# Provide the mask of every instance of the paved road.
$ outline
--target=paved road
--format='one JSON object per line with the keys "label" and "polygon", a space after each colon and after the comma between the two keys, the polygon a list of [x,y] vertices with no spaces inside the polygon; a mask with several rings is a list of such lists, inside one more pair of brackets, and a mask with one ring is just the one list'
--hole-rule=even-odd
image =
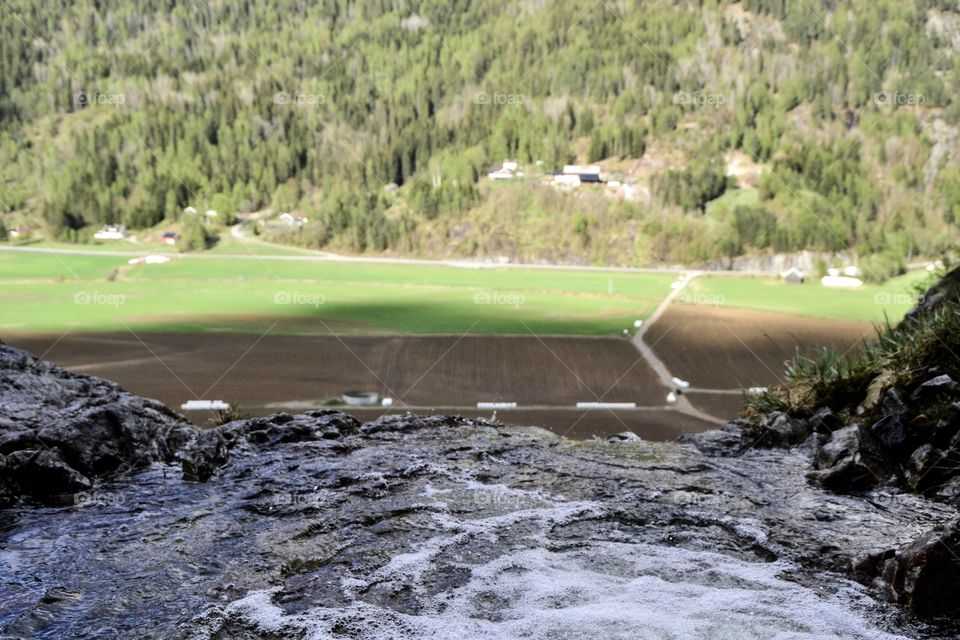
{"label": "paved road", "polygon": [[[701,276],[702,272],[692,271],[684,274],[680,280],[674,284],[671,292],[660,304],[632,338],[633,343],[643,358],[655,373],[665,389],[665,393],[676,390],[677,386],[673,381],[674,375],[646,342],[645,335],[649,329],[662,315],[694,278]],[[700,410],[693,406],[685,395],[678,395],[676,405],[677,410],[690,416],[708,422],[721,425],[727,421]],[[715,390],[728,393],[734,390]]]}
{"label": "paved road", "polygon": [[[638,273],[682,275],[688,273],[689,269],[666,267],[641,268],[629,267],[562,265],[534,263],[512,263],[403,258],[391,258],[371,256],[348,256],[326,252],[316,252],[299,255],[263,255],[250,253],[244,254],[159,252],[144,250],[119,251],[109,250],[61,249],[0,245],[0,251],[67,255],[108,256],[129,258],[150,255],[162,255],[178,259],[229,259],[267,261],[293,261],[374,264],[416,265],[427,266],[444,266],[475,269],[495,269],[506,268],[551,270]],[[776,272],[762,271],[698,271],[698,276],[776,276]],[[251,240],[265,246],[280,246]]]}

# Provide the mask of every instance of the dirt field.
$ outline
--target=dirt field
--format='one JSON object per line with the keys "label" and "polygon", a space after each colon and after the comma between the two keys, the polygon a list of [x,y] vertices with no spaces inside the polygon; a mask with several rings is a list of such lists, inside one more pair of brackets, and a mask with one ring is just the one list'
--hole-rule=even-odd
{"label": "dirt field", "polygon": [[[843,352],[874,332],[870,325],[857,322],[794,317],[747,310],[737,310],[700,306],[675,305],[671,307],[647,333],[647,341],[674,374],[688,381],[695,387],[730,389],[772,385],[782,379],[785,370],[784,362],[793,356],[797,348],[808,354],[816,350],[819,345],[829,345]],[[725,406],[730,400],[713,397],[704,403]]]}
{"label": "dirt field", "polygon": [[285,401],[312,401],[334,398],[350,388],[371,390],[414,406],[475,406],[478,401],[504,401],[522,404],[572,406],[578,401],[636,402],[641,405],[662,404],[663,390],[629,341],[613,338],[447,336],[431,337],[281,336],[238,334],[126,334],[67,335],[58,341],[54,336],[13,337],[8,341],[69,369],[118,381],[128,390],[159,399],[173,406],[197,397],[239,400],[250,407]]}
{"label": "dirt field", "polygon": [[[493,412],[475,410],[476,402],[518,402],[518,410],[498,411],[497,418],[512,424],[541,426],[571,437],[603,436],[631,429],[645,439],[671,440],[684,431],[701,431],[712,426],[664,407],[665,390],[629,341],[614,338],[510,336],[338,336],[255,335],[236,333],[149,333],[129,333],[7,336],[7,341],[74,371],[110,378],[133,392],[158,399],[176,409],[188,399],[223,399],[257,415],[330,401],[349,389],[371,390],[395,399],[394,413],[412,407],[418,412],[490,417]],[[784,362],[797,346],[807,351],[822,343],[847,348],[872,330],[866,324],[785,317],[760,312],[674,306],[651,328],[646,338],[673,373],[699,387],[729,389],[776,383],[782,375]],[[722,419],[732,418],[740,411],[742,396],[689,393],[690,401],[698,408]],[[612,402],[635,402],[641,409],[620,411],[575,409],[576,402],[602,400]],[[383,410],[356,410],[358,417],[373,420]],[[207,416],[195,413],[191,418],[201,424]]]}

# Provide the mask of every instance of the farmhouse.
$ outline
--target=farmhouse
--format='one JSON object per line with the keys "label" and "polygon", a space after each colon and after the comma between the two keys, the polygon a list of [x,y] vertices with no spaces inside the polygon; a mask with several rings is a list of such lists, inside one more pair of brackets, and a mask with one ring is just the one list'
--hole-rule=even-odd
{"label": "farmhouse", "polygon": [[291,227],[296,226],[301,227],[308,221],[307,217],[300,215],[286,212],[281,214],[278,218],[279,221],[284,224]]}
{"label": "farmhouse", "polygon": [[125,226],[121,225],[105,225],[93,235],[95,239],[108,240],[123,239],[127,236]]}
{"label": "farmhouse", "polygon": [[800,270],[794,267],[780,273],[781,278],[786,282],[792,284],[802,284],[805,280],[805,274]]}
{"label": "farmhouse", "polygon": [[518,171],[518,164],[516,161],[508,160],[504,160],[501,166],[497,168],[493,168],[488,174],[488,178],[491,180],[508,180],[523,174]]}
{"label": "farmhouse", "polygon": [[572,165],[566,165],[561,173],[554,175],[554,184],[561,186],[576,187],[581,184],[590,183],[602,183],[600,167],[595,165],[588,166]]}

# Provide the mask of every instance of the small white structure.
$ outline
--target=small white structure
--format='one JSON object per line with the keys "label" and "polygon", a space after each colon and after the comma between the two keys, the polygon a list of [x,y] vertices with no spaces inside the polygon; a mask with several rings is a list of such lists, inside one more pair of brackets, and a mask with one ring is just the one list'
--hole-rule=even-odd
{"label": "small white structure", "polygon": [[804,272],[795,267],[789,269],[780,273],[780,276],[785,282],[793,284],[802,284],[805,280],[805,276]]}
{"label": "small white structure", "polygon": [[169,256],[161,255],[148,255],[128,260],[128,264],[132,265],[145,264],[163,264],[168,263],[172,260]]}
{"label": "small white structure", "polygon": [[190,400],[181,405],[181,410],[227,410],[231,407],[229,404],[221,400]]}
{"label": "small white structure", "polygon": [[855,278],[859,278],[862,274],[859,267],[855,265],[848,265],[841,270],[842,275]]}
{"label": "small white structure", "polygon": [[672,377],[672,382],[679,388],[683,389],[687,389],[690,387],[690,383],[677,377]]}
{"label": "small white structure", "polygon": [[491,180],[509,180],[521,174],[518,171],[518,165],[517,161],[511,160],[504,160],[501,166],[488,173],[488,178]]}
{"label": "small white structure", "polygon": [[599,175],[601,171],[600,167],[596,165],[585,166],[575,165],[565,165],[562,172],[564,174],[573,174],[577,175],[588,174],[595,174]]}
{"label": "small white structure", "polygon": [[294,226],[301,227],[308,221],[307,217],[301,215],[288,213],[283,213],[278,218],[280,222],[292,227]]}
{"label": "small white structure", "polygon": [[678,398],[677,394],[673,391],[672,391],[667,394],[666,398],[666,402],[669,404],[676,404],[678,400]]}
{"label": "small white structure", "polygon": [[763,394],[767,391],[767,387],[757,386],[752,386],[747,389],[746,393],[751,396],[755,396]]}
{"label": "small white structure", "polygon": [[124,239],[126,236],[126,228],[122,225],[105,225],[93,235],[95,239],[108,240],[113,240]]}
{"label": "small white structure", "polygon": [[183,209],[184,213],[192,215],[197,213],[197,209],[191,206],[189,206]]}
{"label": "small white structure", "polygon": [[391,407],[394,403],[394,401],[392,397],[385,397],[381,399],[381,406],[386,407]]}
{"label": "small white structure", "polygon": [[553,181],[556,186],[574,188],[580,186],[581,182],[580,176],[575,174],[559,174],[554,176]]}
{"label": "small white structure", "polygon": [[830,275],[822,277],[821,284],[826,287],[833,288],[856,288],[863,285],[863,281],[858,278],[835,275]]}
{"label": "small white structure", "polygon": [[513,409],[517,408],[517,402],[477,402],[477,409]]}
{"label": "small white structure", "polygon": [[636,409],[636,402],[577,402],[575,406],[579,409]]}
{"label": "small white structure", "polygon": [[210,209],[206,210],[204,215],[208,218],[213,218],[218,216],[218,212],[215,210]]}
{"label": "small white structure", "polygon": [[633,325],[635,329],[638,329],[642,327],[643,323],[643,321],[639,319],[638,319],[636,320],[635,320]]}

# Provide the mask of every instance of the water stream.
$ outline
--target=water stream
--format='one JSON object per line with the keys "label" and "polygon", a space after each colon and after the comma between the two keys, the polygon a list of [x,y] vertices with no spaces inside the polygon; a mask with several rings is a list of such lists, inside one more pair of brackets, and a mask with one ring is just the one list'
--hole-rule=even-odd
{"label": "water stream", "polygon": [[689,445],[565,440],[542,430],[398,419],[364,427],[360,434],[249,449],[207,483],[185,483],[177,466],[157,466],[125,481],[106,484],[64,506],[23,505],[0,512],[0,636],[32,638],[182,638],[219,640],[257,638],[870,638],[919,637],[932,631],[844,577],[841,566],[847,556],[900,544],[951,515],[947,511],[908,495],[836,496],[806,485],[804,452],[756,451],[739,458],[706,457]]}

